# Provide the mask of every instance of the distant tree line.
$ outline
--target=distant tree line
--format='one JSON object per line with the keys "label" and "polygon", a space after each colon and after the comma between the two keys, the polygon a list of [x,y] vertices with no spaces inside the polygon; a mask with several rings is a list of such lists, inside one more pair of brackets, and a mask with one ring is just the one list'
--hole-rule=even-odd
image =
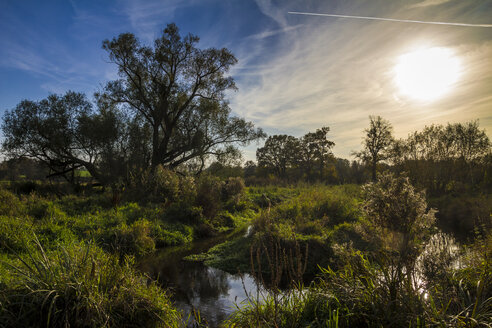
{"label": "distant tree line", "polygon": [[[268,137],[263,147],[258,148],[256,155],[257,163],[250,161],[246,162],[243,171],[244,176],[250,183],[271,183],[282,182],[293,183],[300,181],[331,183],[355,183],[360,184],[371,180],[375,181],[378,173],[387,170],[408,175],[413,184],[425,189],[432,195],[438,195],[451,191],[488,190],[492,189],[492,164],[491,143],[485,131],[480,129],[478,121],[427,126],[421,131],[415,131],[405,139],[394,139],[392,123],[379,116],[370,116],[369,127],[364,130],[365,135],[361,150],[351,153],[357,159],[351,162],[346,159],[336,158],[331,151],[335,144],[328,139],[329,127],[324,127],[298,138],[287,135],[273,135]],[[225,166],[215,163],[215,171],[225,175]],[[235,171],[229,170],[229,174],[240,174],[236,165]]]}
{"label": "distant tree line", "polygon": [[421,131],[410,134],[407,139],[395,140],[391,146],[390,151],[391,164],[397,172],[407,172],[413,183],[423,186],[431,193],[438,194],[454,190],[458,191],[467,188],[490,188],[492,184],[492,168],[491,145],[490,140],[484,130],[480,130],[477,120],[472,122],[427,126]]}
{"label": "distant tree line", "polygon": [[[300,181],[330,183],[362,183],[366,180],[363,165],[355,161],[351,162],[345,159],[337,158],[333,155],[332,149],[336,144],[328,139],[329,127],[322,127],[313,132],[309,132],[303,136],[298,138],[288,135],[272,135],[267,138],[263,147],[258,148],[256,152],[257,163],[248,160],[244,165],[243,174],[247,182],[255,184],[276,183],[294,183]],[[221,169],[221,174],[225,173],[225,168]],[[213,163],[217,167],[219,163]]]}
{"label": "distant tree line", "polygon": [[406,139],[397,139],[393,137],[391,124],[379,116],[375,117],[370,116],[370,128],[365,130],[366,135],[363,145],[364,149],[353,154],[370,168],[373,180],[375,179],[377,169],[385,167],[399,173],[405,172],[410,178],[413,184],[424,188],[431,194],[437,195],[449,191],[463,191],[467,189],[490,189],[492,185],[492,180],[490,176],[492,169],[491,143],[485,131],[480,129],[478,121],[440,125],[427,126],[421,131],[412,132]]}
{"label": "distant tree line", "polygon": [[263,170],[263,174],[273,174],[280,178],[303,179],[308,181],[323,180],[332,180],[334,173],[334,157],[331,150],[335,143],[327,139],[327,135],[329,131],[329,127],[322,127],[314,132],[310,132],[300,138],[296,138],[288,135],[275,135],[268,137],[263,147],[257,149],[256,154],[259,169]]}

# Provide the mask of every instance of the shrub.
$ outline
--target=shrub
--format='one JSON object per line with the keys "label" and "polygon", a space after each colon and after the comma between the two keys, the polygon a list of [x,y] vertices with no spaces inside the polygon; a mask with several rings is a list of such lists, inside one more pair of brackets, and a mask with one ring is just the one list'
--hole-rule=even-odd
{"label": "shrub", "polygon": [[405,266],[409,271],[413,266],[414,262],[426,237],[430,235],[430,229],[435,220],[435,210],[427,210],[427,204],[424,192],[416,190],[410,183],[408,177],[396,177],[389,173],[379,175],[377,183],[371,183],[364,186],[365,200],[364,209],[368,220],[374,229],[373,236],[381,236],[386,251],[397,253],[397,264]]}
{"label": "shrub", "polygon": [[0,189],[0,215],[11,216],[21,216],[25,215],[25,210],[24,206],[16,195],[4,189]]}
{"label": "shrub", "polygon": [[118,252],[121,254],[129,254],[141,256],[155,249],[155,244],[153,240],[149,235],[151,228],[151,223],[145,219],[137,221],[130,225],[122,224],[113,229],[108,230],[103,232],[103,244],[111,250]]}
{"label": "shrub", "polygon": [[152,192],[154,196],[157,200],[164,201],[174,201],[179,198],[180,190],[180,179],[178,175],[174,172],[160,165],[155,168],[154,174],[152,175],[153,181],[149,182],[153,188]]}
{"label": "shrub", "polygon": [[193,202],[195,191],[194,179],[190,177],[184,177],[169,169],[159,165],[154,170],[148,169],[138,174],[133,177],[125,192],[126,199],[132,201],[138,200],[139,201],[170,204],[179,200],[182,201]]}
{"label": "shrub", "polygon": [[170,225],[166,225],[156,224],[152,225],[150,235],[153,239],[157,247],[173,246],[182,244],[193,241],[193,235],[194,231],[191,227],[180,223]]}
{"label": "shrub", "polygon": [[235,197],[236,197],[240,196],[244,194],[245,188],[244,180],[240,177],[231,177],[226,180],[226,181],[222,188],[223,192],[224,200],[226,201]]}
{"label": "shrub", "polygon": [[192,206],[192,204],[184,202],[177,202],[172,204],[164,211],[163,216],[166,220],[183,223],[190,224],[198,224],[203,222],[203,211],[201,207],[196,206]]}
{"label": "shrub", "polygon": [[55,218],[60,219],[66,218],[66,214],[55,202],[40,197],[34,194],[32,194],[27,197],[27,213],[32,217],[39,220],[44,219],[51,219]]}
{"label": "shrub", "polygon": [[221,210],[222,183],[219,178],[208,175],[204,175],[199,178],[197,189],[196,205],[200,206],[203,211],[203,215],[207,218],[212,218]]}

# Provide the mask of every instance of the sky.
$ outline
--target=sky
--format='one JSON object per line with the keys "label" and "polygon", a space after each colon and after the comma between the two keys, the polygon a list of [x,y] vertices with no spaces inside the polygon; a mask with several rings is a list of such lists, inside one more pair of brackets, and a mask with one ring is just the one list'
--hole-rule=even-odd
{"label": "sky", "polygon": [[[293,11],[302,12],[379,17],[399,19],[477,24],[492,24],[492,1],[434,0],[332,0],[328,1],[220,0],[161,0],[73,1],[0,0],[0,115],[13,108],[23,99],[40,100],[53,93],[64,93],[69,90],[86,93],[90,97],[107,82],[117,78],[116,67],[109,62],[107,54],[101,47],[103,41],[127,32],[133,33],[144,43],[151,44],[168,23],[175,22],[183,34],[191,33],[200,37],[199,47],[225,47],[231,50],[239,61],[230,71],[239,89],[228,94],[232,112],[262,128],[269,134],[288,134],[298,137],[323,126],[330,126],[329,139],[335,142],[334,155],[351,159],[351,152],[359,150],[370,115],[380,115],[392,123],[396,137],[402,137],[427,125],[479,120],[481,128],[492,131],[492,28],[423,24],[288,14]],[[397,67],[404,57],[422,49],[442,49],[459,64],[458,72],[443,94],[432,99],[421,99],[405,92],[397,82]],[[254,159],[259,142],[244,149],[244,159]],[[444,66],[438,76],[444,76],[452,69]],[[412,74],[418,67],[405,67]],[[419,82],[422,87],[429,89],[425,81]],[[437,57],[437,63],[445,62]]]}

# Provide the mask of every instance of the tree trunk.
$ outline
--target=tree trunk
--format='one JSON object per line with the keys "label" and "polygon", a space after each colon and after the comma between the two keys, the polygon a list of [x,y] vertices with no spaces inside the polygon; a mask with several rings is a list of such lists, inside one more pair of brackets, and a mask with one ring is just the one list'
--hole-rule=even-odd
{"label": "tree trunk", "polygon": [[377,162],[373,162],[372,165],[372,181],[375,182],[376,182],[377,178]]}
{"label": "tree trunk", "polygon": [[160,155],[159,148],[159,133],[158,124],[157,126],[153,126],[152,147],[152,152],[151,167],[153,171],[158,165],[159,165],[161,160]]}

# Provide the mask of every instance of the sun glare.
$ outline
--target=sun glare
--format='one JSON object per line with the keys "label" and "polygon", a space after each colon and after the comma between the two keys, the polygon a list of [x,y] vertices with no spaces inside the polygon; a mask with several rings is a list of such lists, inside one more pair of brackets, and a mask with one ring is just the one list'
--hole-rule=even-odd
{"label": "sun glare", "polygon": [[431,101],[440,98],[445,94],[449,92],[460,76],[461,66],[460,60],[454,54],[451,49],[435,47],[415,51],[403,55],[399,57],[398,62],[395,68],[395,81],[401,93],[402,94],[415,99],[423,101]]}

